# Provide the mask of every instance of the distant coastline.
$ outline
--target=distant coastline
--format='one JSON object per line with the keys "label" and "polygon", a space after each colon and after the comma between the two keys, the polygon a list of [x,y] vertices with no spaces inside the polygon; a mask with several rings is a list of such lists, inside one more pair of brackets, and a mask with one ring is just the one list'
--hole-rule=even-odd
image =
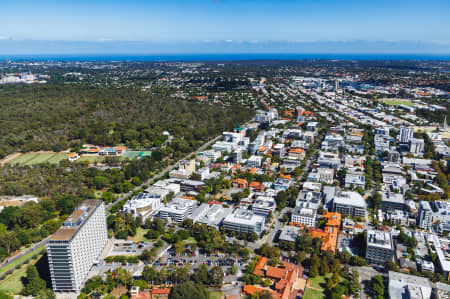
{"label": "distant coastline", "polygon": [[134,61],[163,61],[172,62],[181,61],[185,62],[218,61],[240,61],[263,60],[317,60],[321,59],[326,60],[363,60],[368,61],[372,60],[417,61],[430,61],[428,60],[450,61],[450,54],[303,54],[301,53],[297,54],[291,53],[287,54],[279,53],[234,53],[232,54],[77,54],[45,55],[41,54],[33,55],[34,54],[26,55],[0,55],[0,60],[22,61],[26,60],[39,61]]}

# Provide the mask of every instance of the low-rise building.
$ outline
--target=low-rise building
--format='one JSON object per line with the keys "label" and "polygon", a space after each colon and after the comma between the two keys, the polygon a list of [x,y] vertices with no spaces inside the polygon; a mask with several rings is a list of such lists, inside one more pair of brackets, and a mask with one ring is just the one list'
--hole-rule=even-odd
{"label": "low-rise building", "polygon": [[342,214],[345,215],[361,217],[366,217],[366,209],[367,205],[363,197],[359,193],[351,191],[342,191],[337,194],[333,199],[333,210]]}
{"label": "low-rise building", "polygon": [[250,233],[254,232],[259,235],[264,230],[265,226],[265,217],[258,215],[254,214],[252,210],[237,209],[231,214],[226,217],[223,221],[223,225],[224,229],[238,232],[239,233]]}
{"label": "low-rise building", "polygon": [[405,200],[402,194],[398,193],[388,192],[383,192],[381,193],[382,199],[381,207],[383,211],[396,210],[404,210],[405,208]]}
{"label": "low-rise building", "polygon": [[426,278],[392,271],[389,271],[389,287],[388,285],[390,299],[406,298],[417,299],[430,299],[432,294],[432,285],[430,281]]}
{"label": "low-rise building", "polygon": [[193,210],[196,205],[196,201],[186,198],[177,198],[160,208],[159,213],[159,217],[163,219],[169,219],[176,222],[181,222],[187,217],[192,214]]}
{"label": "low-rise building", "polygon": [[252,211],[257,215],[261,215],[265,217],[267,217],[275,211],[276,207],[276,203],[273,197],[263,196],[258,196],[253,202],[252,207]]}

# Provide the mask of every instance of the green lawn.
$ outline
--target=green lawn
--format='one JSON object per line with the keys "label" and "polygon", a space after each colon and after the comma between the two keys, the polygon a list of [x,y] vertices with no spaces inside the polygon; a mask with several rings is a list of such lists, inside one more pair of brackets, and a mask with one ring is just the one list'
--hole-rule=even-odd
{"label": "green lawn", "polygon": [[36,255],[36,254],[45,249],[46,246],[44,245],[40,247],[16,260],[13,262],[0,269],[0,273],[2,273],[14,268],[15,266],[20,264],[32,256]]}
{"label": "green lawn", "polygon": [[212,299],[220,299],[224,298],[224,292],[218,291],[213,291],[209,292],[209,298]]}
{"label": "green lawn", "polygon": [[190,237],[188,238],[182,242],[186,245],[191,244],[196,244],[197,242],[194,237]]}
{"label": "green lawn", "polygon": [[28,154],[24,154],[9,162],[11,164],[18,165],[16,164],[27,165],[33,165],[46,162],[56,164],[60,162],[62,160],[67,159],[67,154],[65,153],[26,153]]}
{"label": "green lawn", "polygon": [[31,160],[35,158],[37,154],[24,154],[14,159],[9,162],[11,164],[24,164]]}
{"label": "green lawn", "polygon": [[76,161],[84,162],[82,161],[88,161],[89,163],[100,162],[104,159],[104,157],[98,156],[81,156],[81,158]]}
{"label": "green lawn", "polygon": [[55,154],[46,161],[53,164],[58,164],[60,161],[65,160],[66,160],[68,156],[69,155],[65,153],[59,154],[61,153],[57,153]]}
{"label": "green lawn", "polygon": [[[4,277],[0,280],[0,291],[4,291],[9,294],[14,295],[19,295],[22,290],[23,286],[22,282],[22,278],[26,276],[26,270],[28,265],[22,265],[20,268],[15,270],[11,275]],[[34,264],[40,259],[38,258],[31,261],[31,264]]]}
{"label": "green lawn", "polygon": [[305,299],[317,299],[325,298],[325,296],[323,292],[314,289],[308,288],[307,288],[302,298]]}
{"label": "green lawn", "polygon": [[311,283],[311,287],[317,289],[323,290],[324,289],[323,285],[324,286],[326,282],[326,278],[331,277],[332,274],[331,273],[325,276],[320,276],[313,278],[310,279]]}
{"label": "green lawn", "polygon": [[138,227],[136,233],[136,234],[131,240],[135,242],[142,241],[148,242],[152,240],[148,239],[144,236],[147,232],[147,230],[140,227]]}
{"label": "green lawn", "polygon": [[408,100],[394,99],[387,99],[383,101],[385,102],[384,103],[388,105],[394,105],[392,106],[400,105],[404,105],[409,106],[411,107],[416,105]]}

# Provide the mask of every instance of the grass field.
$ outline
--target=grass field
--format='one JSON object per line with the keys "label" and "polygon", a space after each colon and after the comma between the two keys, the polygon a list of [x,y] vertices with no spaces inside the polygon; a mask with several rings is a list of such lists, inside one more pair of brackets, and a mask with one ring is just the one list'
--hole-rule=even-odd
{"label": "grass field", "polygon": [[[0,280],[0,291],[4,291],[9,294],[14,295],[19,295],[23,287],[22,278],[25,277],[28,264],[27,265],[23,265],[18,269],[15,270],[11,275],[4,277]],[[40,259],[38,258],[37,258],[32,260],[30,264],[34,264]]]}
{"label": "grass field", "polygon": [[224,298],[224,293],[220,291],[213,291],[209,292],[209,298],[212,299],[220,299]]}
{"label": "grass field", "polygon": [[387,99],[383,100],[383,102],[388,105],[392,105],[394,106],[399,105],[414,106],[415,106],[415,104],[408,100],[396,99]]}
{"label": "grass field", "polygon": [[325,276],[320,276],[313,278],[310,279],[311,283],[311,287],[317,289],[323,290],[325,288],[323,288],[326,282],[326,278],[331,277],[332,274],[329,274]]}
{"label": "grass field", "polygon": [[140,228],[137,228],[136,234],[131,240],[135,242],[142,241],[144,241],[147,242],[152,240],[148,239],[144,236],[147,232],[147,230],[139,227]]}
{"label": "grass field", "polygon": [[307,288],[304,293],[303,297],[301,298],[306,299],[317,299],[325,298],[324,292],[316,290],[311,288]]}
{"label": "grass field", "polygon": [[18,259],[2,268],[1,270],[0,268],[0,274],[14,268],[15,266],[20,264],[32,256],[36,255],[36,254],[45,249],[46,245],[44,245],[27,254]]}
{"label": "grass field", "polygon": [[90,163],[99,162],[103,161],[104,159],[104,157],[100,156],[82,156],[81,158],[77,160],[77,161],[81,162],[86,161]]}
{"label": "grass field", "polygon": [[63,160],[67,159],[67,154],[65,153],[28,153],[20,156],[8,162],[9,163],[15,165],[19,164],[22,165],[33,165],[46,162],[54,164],[56,164]]}
{"label": "grass field", "polygon": [[194,237],[190,237],[188,238],[182,242],[186,245],[191,244],[196,244],[197,242]]}

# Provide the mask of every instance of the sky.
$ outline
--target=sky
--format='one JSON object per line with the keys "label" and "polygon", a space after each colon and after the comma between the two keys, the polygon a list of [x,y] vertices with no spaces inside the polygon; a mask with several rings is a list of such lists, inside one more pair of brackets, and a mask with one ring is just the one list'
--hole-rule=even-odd
{"label": "sky", "polygon": [[[125,51],[129,48],[136,52],[170,52],[171,44],[178,51],[200,52],[209,50],[217,53],[222,47],[227,51],[279,51],[294,52],[298,50],[324,50],[332,52],[336,45],[357,45],[356,49],[362,52],[385,47],[390,44],[384,51],[412,50],[425,52],[450,53],[450,0],[369,0],[239,0],[131,0],[125,1],[111,0],[0,0],[0,55],[11,51],[24,53],[43,52],[47,46],[50,52],[77,50],[107,51],[110,47],[118,51]],[[411,48],[411,44],[421,46]]]}

